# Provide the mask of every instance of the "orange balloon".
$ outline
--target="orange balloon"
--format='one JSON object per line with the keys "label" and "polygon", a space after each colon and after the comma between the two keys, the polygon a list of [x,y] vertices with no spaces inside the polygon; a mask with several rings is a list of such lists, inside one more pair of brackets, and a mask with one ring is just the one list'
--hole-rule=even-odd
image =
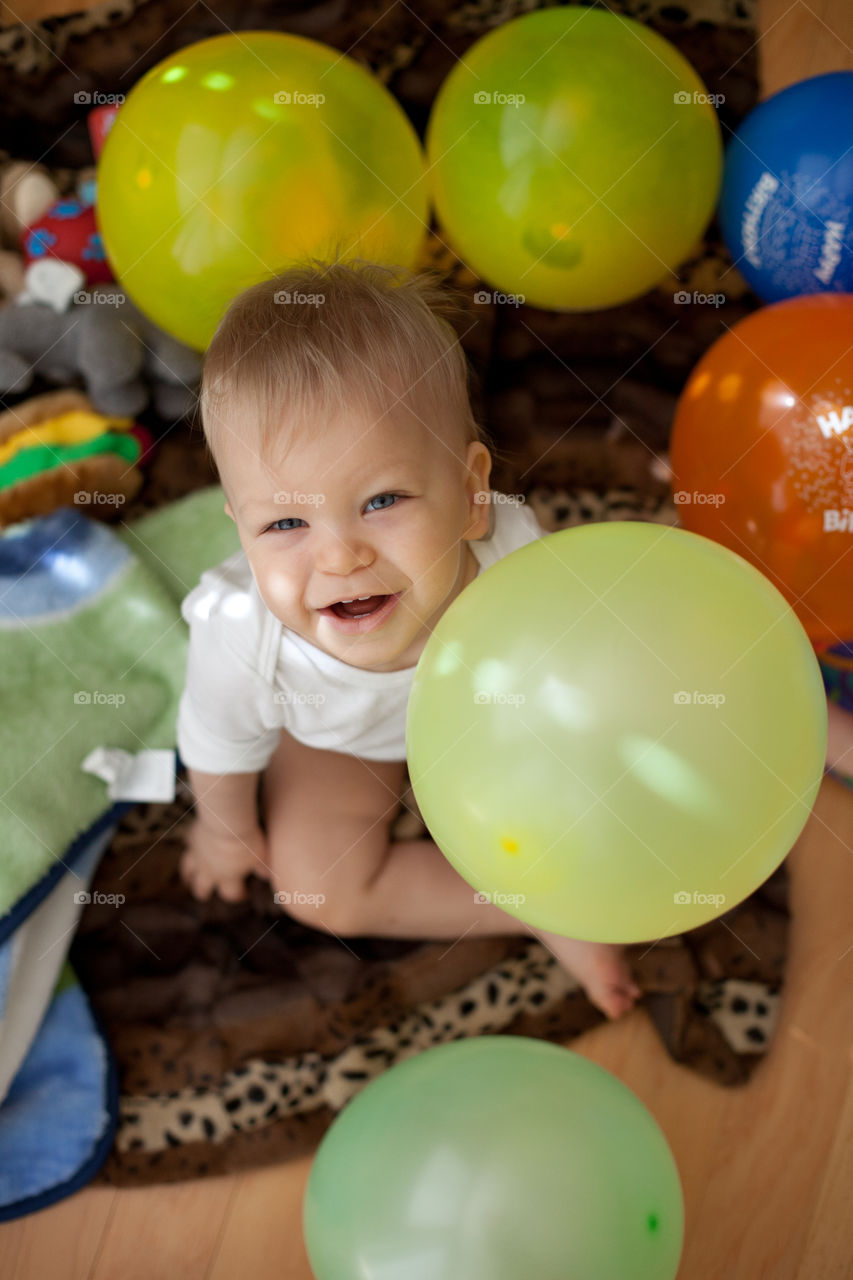
{"label": "orange balloon", "polygon": [[673,493],[682,527],[729,547],[759,568],[789,601],[817,649],[853,638],[853,294],[820,294],[792,298],[754,312],[732,328],[711,347],[691,374],[678,404],[670,444]]}

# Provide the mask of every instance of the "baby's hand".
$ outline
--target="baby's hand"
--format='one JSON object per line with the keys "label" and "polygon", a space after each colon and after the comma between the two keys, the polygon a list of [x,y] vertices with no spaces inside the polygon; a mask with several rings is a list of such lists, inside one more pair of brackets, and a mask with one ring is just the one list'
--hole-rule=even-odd
{"label": "baby's hand", "polygon": [[180,858],[179,869],[181,877],[193,895],[201,901],[207,900],[214,889],[224,901],[236,902],[246,897],[244,880],[247,874],[253,873],[263,878],[269,878],[266,836],[259,826],[238,836],[212,829],[195,819],[189,829],[185,849]]}

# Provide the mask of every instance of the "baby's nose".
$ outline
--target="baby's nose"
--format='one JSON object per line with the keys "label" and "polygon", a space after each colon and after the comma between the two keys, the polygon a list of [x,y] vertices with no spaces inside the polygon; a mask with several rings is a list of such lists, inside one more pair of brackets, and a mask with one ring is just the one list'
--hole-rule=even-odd
{"label": "baby's nose", "polygon": [[371,563],[375,554],[369,543],[362,538],[350,537],[329,531],[315,553],[315,564],[320,571],[341,575],[349,575],[357,568]]}

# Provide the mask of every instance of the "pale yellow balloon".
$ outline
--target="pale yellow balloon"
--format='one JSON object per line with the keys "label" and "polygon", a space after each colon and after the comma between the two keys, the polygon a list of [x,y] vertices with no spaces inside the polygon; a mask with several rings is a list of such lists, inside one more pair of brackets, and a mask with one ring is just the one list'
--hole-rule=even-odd
{"label": "pale yellow balloon", "polygon": [[750,563],[709,539],[679,529],[622,521],[561,531],[527,545],[481,573],[441,617],[418,663],[407,716],[407,755],[412,787],[432,837],[471,887],[511,914],[539,928],[582,939],[629,943],[673,935],[711,920],[749,896],[778,866],[803,828],[822,780],[828,717],[820,669],[806,633],[785,599]]}

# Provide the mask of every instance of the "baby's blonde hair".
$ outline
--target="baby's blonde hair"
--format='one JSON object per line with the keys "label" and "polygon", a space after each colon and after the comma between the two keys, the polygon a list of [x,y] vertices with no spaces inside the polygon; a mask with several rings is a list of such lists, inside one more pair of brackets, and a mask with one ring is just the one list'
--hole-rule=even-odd
{"label": "baby's blonde hair", "polygon": [[284,422],[291,426],[317,422],[351,408],[378,419],[402,403],[462,459],[470,442],[481,441],[491,450],[495,442],[473,417],[468,390],[468,362],[451,318],[464,315],[460,304],[433,270],[414,272],[361,259],[309,258],[243,291],[232,302],[216,330],[204,357],[199,406],[208,452],[216,463],[235,408],[244,405],[263,458],[285,444]]}

